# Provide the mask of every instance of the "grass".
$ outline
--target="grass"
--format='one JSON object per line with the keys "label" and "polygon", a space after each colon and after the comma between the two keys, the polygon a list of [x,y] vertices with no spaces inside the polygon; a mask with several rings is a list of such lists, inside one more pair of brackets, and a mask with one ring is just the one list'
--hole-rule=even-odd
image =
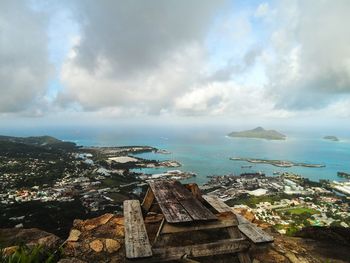
{"label": "grass", "polygon": [[0,262],[7,263],[50,263],[57,262],[59,258],[60,254],[53,253],[47,250],[42,246],[37,246],[33,248],[30,248],[24,245],[18,248],[14,253],[10,255],[5,255],[0,249]]}

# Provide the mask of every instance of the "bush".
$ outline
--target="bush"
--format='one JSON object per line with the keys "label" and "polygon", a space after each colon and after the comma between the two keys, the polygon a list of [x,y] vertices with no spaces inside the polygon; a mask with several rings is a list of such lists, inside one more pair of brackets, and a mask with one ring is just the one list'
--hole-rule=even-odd
{"label": "bush", "polygon": [[2,250],[1,252],[0,250],[0,262],[5,263],[53,263],[58,261],[59,255],[56,255],[56,253],[52,253],[46,249],[42,246],[35,246],[34,248],[30,248],[27,246],[23,245],[18,248],[15,253],[14,253],[10,255],[5,255]]}

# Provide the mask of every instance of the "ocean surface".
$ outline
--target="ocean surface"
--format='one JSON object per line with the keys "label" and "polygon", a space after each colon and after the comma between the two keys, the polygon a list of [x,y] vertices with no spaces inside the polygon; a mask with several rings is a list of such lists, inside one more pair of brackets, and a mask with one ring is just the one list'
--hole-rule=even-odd
{"label": "ocean surface", "polygon": [[[182,163],[182,167],[173,169],[195,172],[198,176],[190,180],[199,184],[203,184],[208,180],[207,176],[212,175],[238,174],[246,172],[255,172],[260,171],[272,176],[274,172],[282,172],[286,171],[296,173],[315,181],[325,179],[343,181],[337,175],[338,171],[350,172],[350,139],[344,135],[339,142],[328,141],[321,138],[326,134],[316,131],[301,132],[297,131],[283,132],[288,135],[287,140],[281,141],[275,141],[258,139],[230,138],[225,135],[232,130],[221,127],[179,127],[175,126],[159,127],[132,125],[127,127],[122,126],[94,127],[89,126],[79,127],[49,127],[41,128],[35,127],[23,129],[1,128],[0,133],[5,135],[20,136],[27,136],[50,135],[63,140],[72,141],[84,146],[113,146],[146,145],[168,150],[172,154],[160,154],[148,153],[137,155],[141,157],[159,160],[165,160],[169,159],[176,160]],[[285,160],[296,162],[327,165],[323,168],[310,168],[302,167],[282,168],[264,164],[253,164],[245,162],[228,160],[232,157],[238,157]],[[153,173],[160,173],[170,169],[143,169],[142,172]],[[244,168],[245,165],[252,165],[252,168]]]}

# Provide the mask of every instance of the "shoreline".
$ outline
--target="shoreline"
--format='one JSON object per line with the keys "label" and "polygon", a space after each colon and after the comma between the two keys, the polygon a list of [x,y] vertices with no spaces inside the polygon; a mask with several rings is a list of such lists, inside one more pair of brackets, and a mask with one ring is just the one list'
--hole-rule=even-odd
{"label": "shoreline", "polygon": [[234,157],[230,157],[229,159],[233,161],[242,161],[251,163],[262,164],[267,164],[272,165],[277,167],[288,168],[299,166],[299,167],[314,168],[323,168],[327,166],[323,164],[314,164],[304,163],[294,162],[283,160],[277,160],[257,159],[252,158]]}

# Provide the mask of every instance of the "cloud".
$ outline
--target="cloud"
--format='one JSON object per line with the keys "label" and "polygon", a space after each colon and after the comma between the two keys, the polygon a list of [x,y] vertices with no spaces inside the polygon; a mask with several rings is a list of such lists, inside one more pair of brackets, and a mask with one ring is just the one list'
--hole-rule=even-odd
{"label": "cloud", "polygon": [[7,113],[23,111],[35,104],[46,91],[48,79],[51,73],[51,66],[48,61],[46,25],[47,21],[46,16],[31,9],[28,5],[28,1],[5,1],[0,2],[0,66],[0,113]]}
{"label": "cloud", "polygon": [[115,78],[113,74],[115,70],[109,60],[100,58],[94,72],[82,67],[76,62],[74,53],[66,62],[63,66],[61,74],[61,80],[64,85],[70,88],[65,92],[60,94],[59,102],[65,105],[70,102],[78,102],[83,108],[83,110],[92,111],[110,107],[125,108],[127,113],[134,108],[134,112],[141,111],[148,114],[158,114],[165,108],[171,108],[174,98],[181,94],[193,83],[197,81],[198,74],[198,70],[204,62],[202,50],[198,45],[192,45],[178,52],[175,52],[154,69],[140,72],[131,78]]}
{"label": "cloud", "polygon": [[311,108],[322,108],[332,103],[339,98],[339,94],[348,94],[350,90],[350,28],[345,25],[350,24],[350,5],[348,1],[289,1],[278,6],[274,23],[275,28],[271,36],[271,44],[267,52],[266,70],[269,80],[268,89],[277,102],[276,107],[294,110],[301,110]]}
{"label": "cloud", "polygon": [[80,66],[93,71],[98,64],[100,58],[108,59],[114,75],[122,78],[131,74],[136,74],[141,70],[146,70],[155,68],[176,51],[186,47],[190,44],[200,41],[205,37],[207,29],[216,13],[222,5],[224,1],[196,0],[165,1],[159,0],[150,1],[142,0],[121,1],[106,0],[97,2],[92,0],[77,1],[76,11],[82,26],[82,37],[80,45],[76,47],[77,53],[76,59]]}
{"label": "cloud", "polygon": [[240,61],[236,61],[232,58],[228,60],[225,66],[213,72],[207,79],[207,81],[227,81],[229,80],[236,75],[238,75],[242,74],[252,67],[255,63],[257,58],[261,55],[262,49],[258,47],[252,47],[243,57]]}
{"label": "cloud", "polygon": [[77,1],[75,13],[81,28],[80,39],[72,50],[71,56],[66,59],[61,72],[61,80],[66,89],[59,95],[57,102],[63,105],[70,101],[79,104],[83,110],[93,111],[111,107],[123,109],[127,112],[134,108],[136,112],[141,112],[151,114],[158,114],[171,108],[176,97],[182,95],[192,85],[201,78],[201,71],[206,65],[206,53],[203,43],[209,27],[217,13],[223,5],[223,1],[191,1],[103,1],[103,4],[95,1]]}

